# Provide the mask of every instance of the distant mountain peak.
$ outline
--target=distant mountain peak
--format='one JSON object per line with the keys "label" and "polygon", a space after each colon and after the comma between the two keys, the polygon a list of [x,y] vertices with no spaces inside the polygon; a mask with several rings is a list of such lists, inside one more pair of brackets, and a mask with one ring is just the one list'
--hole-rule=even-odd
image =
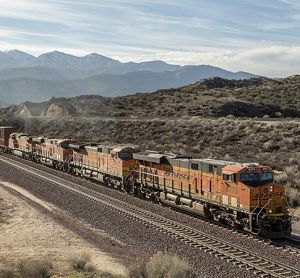
{"label": "distant mountain peak", "polygon": [[85,57],[103,57],[105,58],[112,59],[108,57],[97,53],[91,53],[84,56]]}
{"label": "distant mountain peak", "polygon": [[5,53],[13,55],[16,54],[20,54],[29,56],[33,56],[23,51],[17,50],[19,49],[14,49],[12,50],[5,51]]}
{"label": "distant mountain peak", "polygon": [[34,56],[25,52],[15,49],[13,50],[5,51],[4,53],[9,57],[13,58],[14,59],[23,59],[23,63],[25,58],[26,59],[29,61],[33,61],[35,58]]}
{"label": "distant mountain peak", "polygon": [[146,63],[151,64],[164,65],[168,65],[165,61],[159,60],[153,60],[149,61],[139,63],[141,64],[145,64]]}
{"label": "distant mountain peak", "polygon": [[38,56],[37,58],[41,57],[52,56],[67,56],[76,57],[76,56],[69,54],[59,51],[54,50],[54,51],[44,53]]}
{"label": "distant mountain peak", "polygon": [[110,61],[114,61],[120,63],[119,61],[103,55],[96,53],[91,53],[87,55],[82,57],[84,60],[84,58],[91,59],[103,60]]}

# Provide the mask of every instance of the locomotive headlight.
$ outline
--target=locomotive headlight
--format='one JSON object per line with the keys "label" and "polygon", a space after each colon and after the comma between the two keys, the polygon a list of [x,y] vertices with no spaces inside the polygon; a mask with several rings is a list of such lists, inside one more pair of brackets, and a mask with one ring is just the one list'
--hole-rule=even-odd
{"label": "locomotive headlight", "polygon": [[271,193],[272,191],[273,193],[273,186],[271,186],[269,188]]}
{"label": "locomotive headlight", "polygon": [[272,213],[272,210],[269,210],[269,213]]}

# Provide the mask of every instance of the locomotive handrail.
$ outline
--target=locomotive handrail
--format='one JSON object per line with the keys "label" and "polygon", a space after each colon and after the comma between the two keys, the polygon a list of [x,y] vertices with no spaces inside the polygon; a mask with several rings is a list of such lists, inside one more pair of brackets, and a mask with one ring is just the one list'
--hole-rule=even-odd
{"label": "locomotive handrail", "polygon": [[258,203],[255,208],[250,212],[250,230],[252,230],[252,225],[253,223],[252,224],[253,220],[252,217],[254,213],[254,212],[258,207]]}
{"label": "locomotive handrail", "polygon": [[258,218],[261,213],[263,210],[269,203],[271,199],[269,199],[267,203],[266,203],[264,207],[263,206],[259,212],[256,217],[256,218],[258,224]]}

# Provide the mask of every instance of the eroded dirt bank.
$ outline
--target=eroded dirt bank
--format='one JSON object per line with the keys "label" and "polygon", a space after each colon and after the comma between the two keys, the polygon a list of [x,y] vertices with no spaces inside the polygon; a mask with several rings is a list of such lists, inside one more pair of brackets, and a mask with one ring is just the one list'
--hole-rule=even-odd
{"label": "eroded dirt bank", "polygon": [[[116,260],[92,245],[78,235],[54,221],[51,216],[59,213],[62,214],[56,207],[35,197],[27,191],[11,183],[5,182],[0,180],[0,270],[5,268],[9,265],[17,265],[21,260],[30,259],[50,258],[53,263],[53,268],[54,274],[59,277],[73,273],[73,271],[68,262],[68,258],[72,255],[85,252],[91,255],[92,262],[99,270],[108,271],[115,274],[123,274],[126,268]],[[99,236],[106,237],[105,233],[101,235],[99,230]]]}

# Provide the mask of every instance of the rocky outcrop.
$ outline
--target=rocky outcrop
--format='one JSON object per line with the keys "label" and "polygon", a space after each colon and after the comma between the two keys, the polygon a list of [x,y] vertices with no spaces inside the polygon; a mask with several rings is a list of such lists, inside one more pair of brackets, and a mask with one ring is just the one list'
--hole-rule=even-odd
{"label": "rocky outcrop", "polygon": [[19,109],[18,116],[25,117],[32,117],[32,114],[28,108],[25,104],[23,104],[19,106]]}
{"label": "rocky outcrop", "polygon": [[58,104],[54,103],[50,105],[46,114],[47,117],[57,117],[68,116],[70,115],[67,109],[66,109]]}

